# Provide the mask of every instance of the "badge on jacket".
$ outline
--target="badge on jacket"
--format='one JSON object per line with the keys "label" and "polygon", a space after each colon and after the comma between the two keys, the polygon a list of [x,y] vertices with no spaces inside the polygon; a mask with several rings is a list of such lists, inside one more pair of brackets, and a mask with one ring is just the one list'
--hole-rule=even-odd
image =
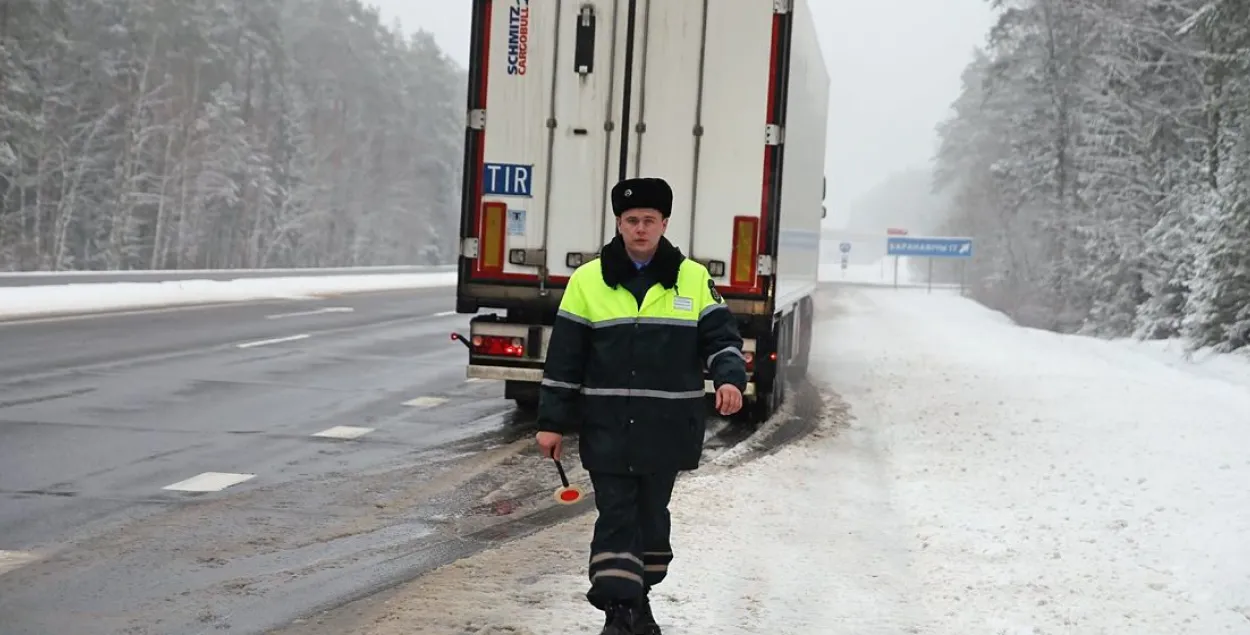
{"label": "badge on jacket", "polygon": [[692,298],[680,296],[675,296],[673,302],[673,309],[677,311],[693,311],[694,303]]}
{"label": "badge on jacket", "polygon": [[723,298],[719,293],[717,289],[713,280],[709,279],[708,282],[708,286],[711,296],[715,302],[719,303],[723,303]]}

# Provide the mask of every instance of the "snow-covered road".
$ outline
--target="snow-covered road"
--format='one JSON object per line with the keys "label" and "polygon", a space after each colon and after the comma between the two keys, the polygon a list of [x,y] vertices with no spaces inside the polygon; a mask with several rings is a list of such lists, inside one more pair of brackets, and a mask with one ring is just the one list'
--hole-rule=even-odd
{"label": "snow-covered road", "polygon": [[[1156,347],[1086,339],[1018,328],[1001,316],[951,293],[845,287],[822,299],[819,341],[811,372],[832,391],[830,413],[817,434],[792,447],[728,472],[702,471],[680,481],[673,500],[675,561],[669,577],[656,591],[656,613],[667,635],[1068,634],[1250,634],[1250,363],[1231,356],[1198,367]],[[366,610],[350,630],[359,634],[442,633],[575,635],[596,632],[603,619],[583,600],[587,548],[593,517],[583,517],[438,570]]]}
{"label": "snow-covered road", "polygon": [[242,278],[227,280],[195,279],[148,282],[75,283],[28,286],[0,287],[0,320],[12,320],[56,315],[146,309],[160,309],[198,305],[323,297],[339,294],[455,286],[458,275],[454,272],[307,276],[284,276],[275,272],[274,277]]}

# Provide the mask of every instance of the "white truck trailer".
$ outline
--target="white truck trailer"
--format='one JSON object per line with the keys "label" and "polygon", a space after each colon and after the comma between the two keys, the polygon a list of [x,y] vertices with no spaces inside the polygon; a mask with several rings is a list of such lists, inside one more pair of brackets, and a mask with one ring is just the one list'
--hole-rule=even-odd
{"label": "white truck trailer", "polygon": [[525,408],[535,406],[550,329],[568,276],[616,235],[609,190],[619,178],[656,175],[670,182],[676,194],[666,236],[688,257],[706,264],[739,322],[748,355],[748,410],[756,420],[769,416],[785,399],[785,376],[806,373],[820,254],[829,80],[807,0],[473,0],[457,312],[476,315],[464,340],[469,349],[468,377],[504,380],[504,394]]}

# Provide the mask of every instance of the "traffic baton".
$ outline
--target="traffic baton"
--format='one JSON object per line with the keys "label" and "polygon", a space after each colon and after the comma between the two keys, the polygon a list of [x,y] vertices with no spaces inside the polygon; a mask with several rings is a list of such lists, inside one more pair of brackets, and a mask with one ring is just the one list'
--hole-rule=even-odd
{"label": "traffic baton", "polygon": [[570,485],[565,472],[559,460],[553,458],[563,486],[557,489],[554,493],[554,497],[557,503],[567,505],[574,504],[581,501],[583,497],[581,490],[576,487]]}

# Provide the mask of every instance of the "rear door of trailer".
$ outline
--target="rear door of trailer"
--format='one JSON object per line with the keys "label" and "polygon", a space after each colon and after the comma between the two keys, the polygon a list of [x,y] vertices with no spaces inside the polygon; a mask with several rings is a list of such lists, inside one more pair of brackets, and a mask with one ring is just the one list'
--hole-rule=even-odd
{"label": "rear door of trailer", "polygon": [[477,253],[472,279],[524,285],[563,285],[571,271],[616,234],[609,189],[622,176],[661,176],[673,185],[675,196],[667,237],[687,255],[708,264],[726,296],[760,294],[757,255],[768,252],[767,189],[776,178],[772,163],[779,136],[769,122],[777,121],[780,22],[772,0],[476,0],[475,8],[483,25],[480,51],[484,112],[471,114],[482,140],[475,197]]}

